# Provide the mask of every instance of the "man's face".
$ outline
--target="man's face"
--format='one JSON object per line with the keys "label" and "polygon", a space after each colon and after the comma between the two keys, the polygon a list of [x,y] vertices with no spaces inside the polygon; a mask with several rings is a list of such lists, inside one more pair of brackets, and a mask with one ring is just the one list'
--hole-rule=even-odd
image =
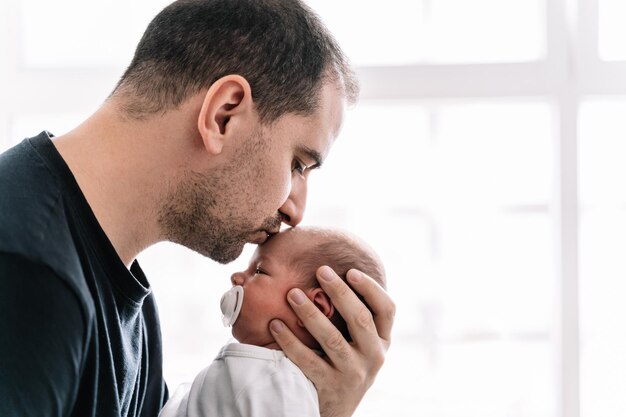
{"label": "man's face", "polygon": [[345,102],[343,96],[333,83],[327,83],[321,90],[318,109],[310,116],[286,114],[270,125],[258,124],[257,128],[231,148],[209,172],[202,173],[190,172],[168,199],[160,214],[160,222],[169,240],[179,243],[222,263],[231,262],[239,256],[245,243],[263,243],[269,234],[277,233],[283,221],[292,227],[300,223],[306,206],[307,182],[310,171],[320,165],[329,152],[341,126]]}
{"label": "man's face", "polygon": [[231,279],[232,285],[241,285],[244,289],[243,303],[239,316],[233,325],[232,331],[233,335],[239,342],[267,347],[275,347],[275,341],[268,330],[269,322],[273,319],[280,319],[297,334],[304,331],[297,323],[297,318],[286,300],[286,294],[292,288],[301,286],[299,273],[295,270],[290,262],[290,258],[298,251],[306,250],[307,244],[303,235],[289,229],[272,237],[264,244],[258,247],[250,261],[248,268],[244,271],[238,272],[232,275]]}

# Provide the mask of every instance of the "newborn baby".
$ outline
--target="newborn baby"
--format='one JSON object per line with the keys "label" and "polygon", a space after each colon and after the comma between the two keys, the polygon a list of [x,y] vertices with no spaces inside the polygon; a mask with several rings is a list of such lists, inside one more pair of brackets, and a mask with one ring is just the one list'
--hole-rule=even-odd
{"label": "newborn baby", "polygon": [[231,280],[233,287],[222,297],[221,304],[224,324],[232,327],[232,334],[238,342],[225,345],[211,365],[199,373],[191,386],[184,386],[178,389],[162,410],[160,417],[181,416],[195,417],[266,416],[320,416],[316,389],[295,364],[284,355],[268,330],[272,319],[281,319],[303,343],[312,349],[319,350],[320,346],[298,319],[286,300],[287,292],[297,286],[333,322],[347,340],[351,340],[347,325],[335,309],[330,299],[317,282],[315,274],[319,266],[326,264],[345,280],[346,273],[353,268],[360,270],[385,287],[385,273],[380,259],[371,248],[355,236],[338,230],[308,227],[298,227],[282,231],[257,248],[246,270],[232,275]]}

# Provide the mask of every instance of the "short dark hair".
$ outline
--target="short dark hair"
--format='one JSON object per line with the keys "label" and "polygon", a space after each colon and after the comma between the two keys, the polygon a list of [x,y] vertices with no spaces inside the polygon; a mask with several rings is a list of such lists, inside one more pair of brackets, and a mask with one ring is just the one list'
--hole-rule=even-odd
{"label": "short dark hair", "polygon": [[[346,282],[347,272],[351,269],[357,269],[374,279],[381,287],[386,288],[386,275],[382,261],[373,248],[355,235],[339,229],[312,227],[295,227],[287,231],[311,235],[309,241],[311,245],[307,245],[305,250],[296,251],[289,259],[290,266],[299,273],[301,284],[304,289],[318,287],[320,286],[315,276],[317,269],[323,265],[328,265]],[[345,322],[337,311],[331,319],[336,326],[348,341],[352,340]],[[367,305],[362,296],[358,297]]]}
{"label": "short dark hair", "polygon": [[137,47],[132,61],[114,90],[112,96],[121,94],[127,98],[122,109],[131,118],[139,119],[175,108],[195,93],[210,86],[221,77],[235,73],[245,78],[251,86],[253,100],[262,122],[271,123],[287,112],[310,116],[317,108],[321,87],[326,80],[335,82],[350,103],[355,102],[358,95],[358,82],[337,42],[315,13],[300,0],[178,0],[166,7],[151,21]]}

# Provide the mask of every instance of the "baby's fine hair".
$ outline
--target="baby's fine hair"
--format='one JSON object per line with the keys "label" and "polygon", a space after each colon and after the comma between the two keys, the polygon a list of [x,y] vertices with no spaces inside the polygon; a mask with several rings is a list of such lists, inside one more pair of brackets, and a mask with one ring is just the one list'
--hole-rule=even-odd
{"label": "baby's fine hair", "polygon": [[[305,234],[310,245],[306,245],[300,250],[295,250],[289,261],[292,270],[298,271],[302,287],[306,289],[320,286],[315,276],[317,269],[323,265],[329,266],[346,282],[346,275],[350,269],[356,269],[366,274],[377,282],[381,287],[386,288],[386,277],[383,263],[372,247],[353,234],[343,230],[332,228],[310,227],[299,227],[288,229],[288,233],[300,233]],[[347,340],[352,341],[345,322],[336,311],[332,320]],[[365,303],[364,298],[358,297]]]}

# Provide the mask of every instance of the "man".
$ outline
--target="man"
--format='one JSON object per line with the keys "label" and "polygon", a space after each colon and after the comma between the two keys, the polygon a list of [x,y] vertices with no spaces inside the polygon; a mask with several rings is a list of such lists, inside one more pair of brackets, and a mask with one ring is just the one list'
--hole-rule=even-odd
{"label": "man", "polygon": [[[316,17],[297,0],[180,0],[167,7],[150,23],[125,74],[101,108],[74,130],[53,140],[46,131],[0,155],[0,416],[156,416],[168,395],[161,371],[161,343],[158,316],[148,282],[134,258],[144,249],[161,240],[175,241],[224,264],[237,258],[246,242],[261,244],[284,223],[295,227],[301,220],[305,209],[307,180],[311,170],[321,165],[340,129],[345,104],[356,99],[356,83],[338,46]],[[283,350],[317,386],[322,416],[350,416],[381,367],[389,341],[395,307],[384,291],[364,274],[349,276],[350,285],[365,298],[374,315],[339,278],[318,270],[321,285],[345,319],[354,342],[350,344],[299,290],[290,291],[287,301],[328,355],[322,359],[301,343],[279,320],[272,321],[269,329]]]}

